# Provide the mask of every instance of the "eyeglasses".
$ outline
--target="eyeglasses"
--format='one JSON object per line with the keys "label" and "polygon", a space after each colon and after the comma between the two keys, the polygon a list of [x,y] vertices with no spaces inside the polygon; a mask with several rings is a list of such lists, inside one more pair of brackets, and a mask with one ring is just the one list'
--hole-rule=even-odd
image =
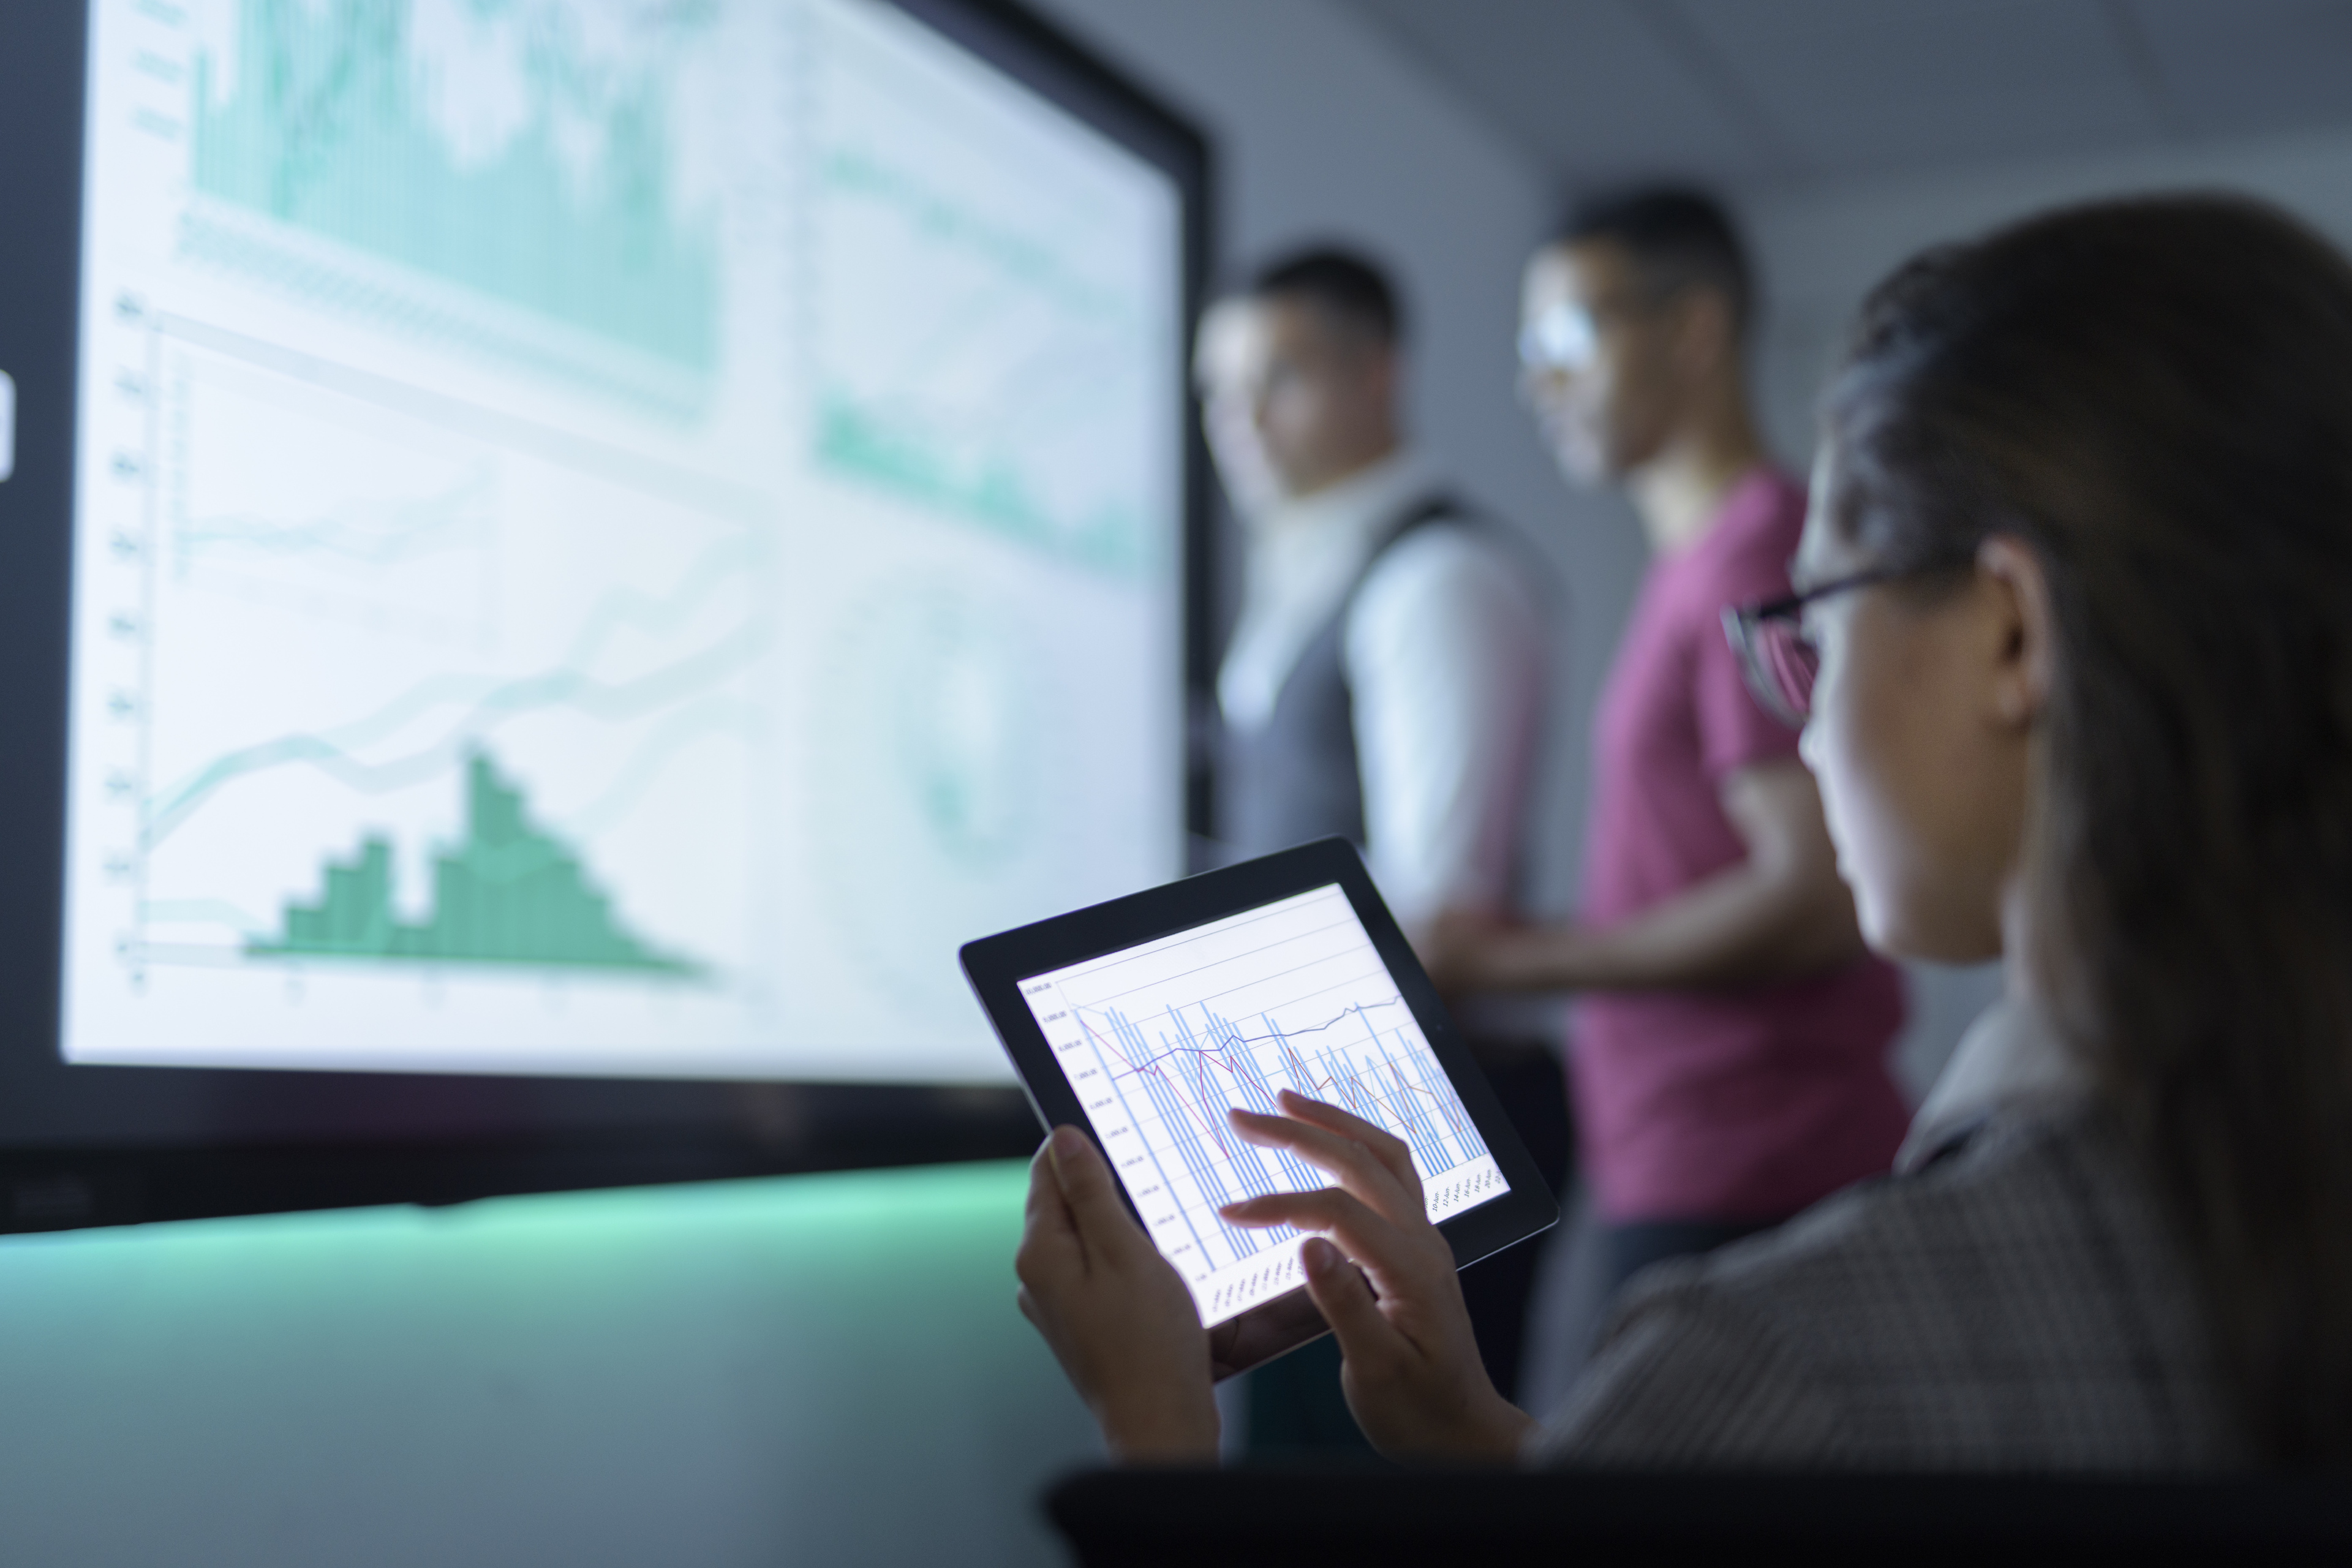
{"label": "eyeglasses", "polygon": [[1576,305],[1563,302],[1549,307],[1522,328],[1517,342],[1522,371],[1532,375],[1553,370],[1579,371],[1591,364],[1597,350],[1596,324],[1591,313]]}
{"label": "eyeglasses", "polygon": [[1804,630],[1803,611],[1811,604],[1852,590],[1966,565],[1972,555],[1912,565],[1872,568],[1797,593],[1744,606],[1726,606],[1722,613],[1724,630],[1751,693],[1763,709],[1792,728],[1802,728],[1811,713],[1812,690],[1820,662],[1820,650]]}
{"label": "eyeglasses", "polygon": [[1601,331],[1612,322],[1636,316],[1660,304],[1663,300],[1638,293],[1598,300],[1588,305],[1562,300],[1549,306],[1524,325],[1517,338],[1517,351],[1523,375],[1538,376],[1555,372],[1580,373],[1589,369],[1597,358]]}

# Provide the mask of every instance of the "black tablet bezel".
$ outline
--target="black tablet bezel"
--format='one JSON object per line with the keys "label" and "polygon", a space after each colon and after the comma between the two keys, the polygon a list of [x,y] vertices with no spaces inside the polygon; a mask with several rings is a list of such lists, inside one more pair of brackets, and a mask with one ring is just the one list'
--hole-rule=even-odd
{"label": "black tablet bezel", "polygon": [[[1074,1087],[1066,1078],[1019,988],[1029,978],[1336,884],[1341,889],[1507,1183],[1508,1193],[1439,1222],[1459,1268],[1543,1232],[1560,1218],[1556,1200],[1349,842],[1332,837],[969,942],[960,952],[966,977],[1012,1060],[1033,1108],[1045,1127],[1072,1123],[1100,1142]],[[1296,1319],[1302,1289],[1244,1312],[1237,1321],[1263,1314]],[[1289,1337],[1272,1351],[1276,1355],[1328,1331],[1316,1317],[1309,1331]]]}

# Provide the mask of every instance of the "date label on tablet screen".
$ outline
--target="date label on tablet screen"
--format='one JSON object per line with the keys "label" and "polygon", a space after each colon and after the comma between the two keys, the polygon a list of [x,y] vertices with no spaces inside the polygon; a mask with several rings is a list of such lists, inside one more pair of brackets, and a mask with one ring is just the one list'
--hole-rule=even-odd
{"label": "date label on tablet screen", "polygon": [[1219,1216],[1219,1206],[1243,1198],[1336,1185],[1325,1173],[1293,1155],[1242,1142],[1226,1117],[1230,1107],[1273,1114],[1285,1087],[1340,1106],[1396,1135],[1411,1149],[1433,1222],[1503,1195],[1509,1187],[1340,886],[1335,884],[1022,981],[1021,991],[1155,1243],[1190,1284],[1206,1324],[1222,1322],[1303,1284],[1299,1231],[1233,1226]]}

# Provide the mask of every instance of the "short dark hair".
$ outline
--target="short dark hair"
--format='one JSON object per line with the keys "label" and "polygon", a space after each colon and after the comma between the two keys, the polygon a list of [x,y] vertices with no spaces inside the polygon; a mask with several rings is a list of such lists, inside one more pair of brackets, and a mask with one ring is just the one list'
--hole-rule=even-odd
{"label": "short dark hair", "polygon": [[1287,252],[1265,263],[1251,274],[1241,294],[1249,299],[1291,298],[1310,300],[1340,321],[1391,347],[1402,339],[1404,323],[1398,292],[1384,268],[1360,253],[1335,246],[1321,246]]}
{"label": "short dark hair", "polygon": [[1607,240],[1623,247],[1647,280],[1663,297],[1693,286],[1714,289],[1724,296],[1730,307],[1735,331],[1744,337],[1753,308],[1753,279],[1746,249],[1727,212],[1716,198],[1693,187],[1653,185],[1606,193],[1575,203],[1555,234],[1554,243],[1565,245]]}

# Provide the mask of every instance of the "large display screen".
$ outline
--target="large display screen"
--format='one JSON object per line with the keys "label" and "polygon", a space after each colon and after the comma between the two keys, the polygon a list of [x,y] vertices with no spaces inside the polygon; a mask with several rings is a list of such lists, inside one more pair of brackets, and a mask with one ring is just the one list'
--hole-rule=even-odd
{"label": "large display screen", "polygon": [[804,1079],[1001,1080],[1003,1060],[956,972],[959,942],[1173,876],[1181,858],[1182,211],[1168,174],[896,8],[850,0],[97,0],[89,29],[61,1037],[71,1064]]}

